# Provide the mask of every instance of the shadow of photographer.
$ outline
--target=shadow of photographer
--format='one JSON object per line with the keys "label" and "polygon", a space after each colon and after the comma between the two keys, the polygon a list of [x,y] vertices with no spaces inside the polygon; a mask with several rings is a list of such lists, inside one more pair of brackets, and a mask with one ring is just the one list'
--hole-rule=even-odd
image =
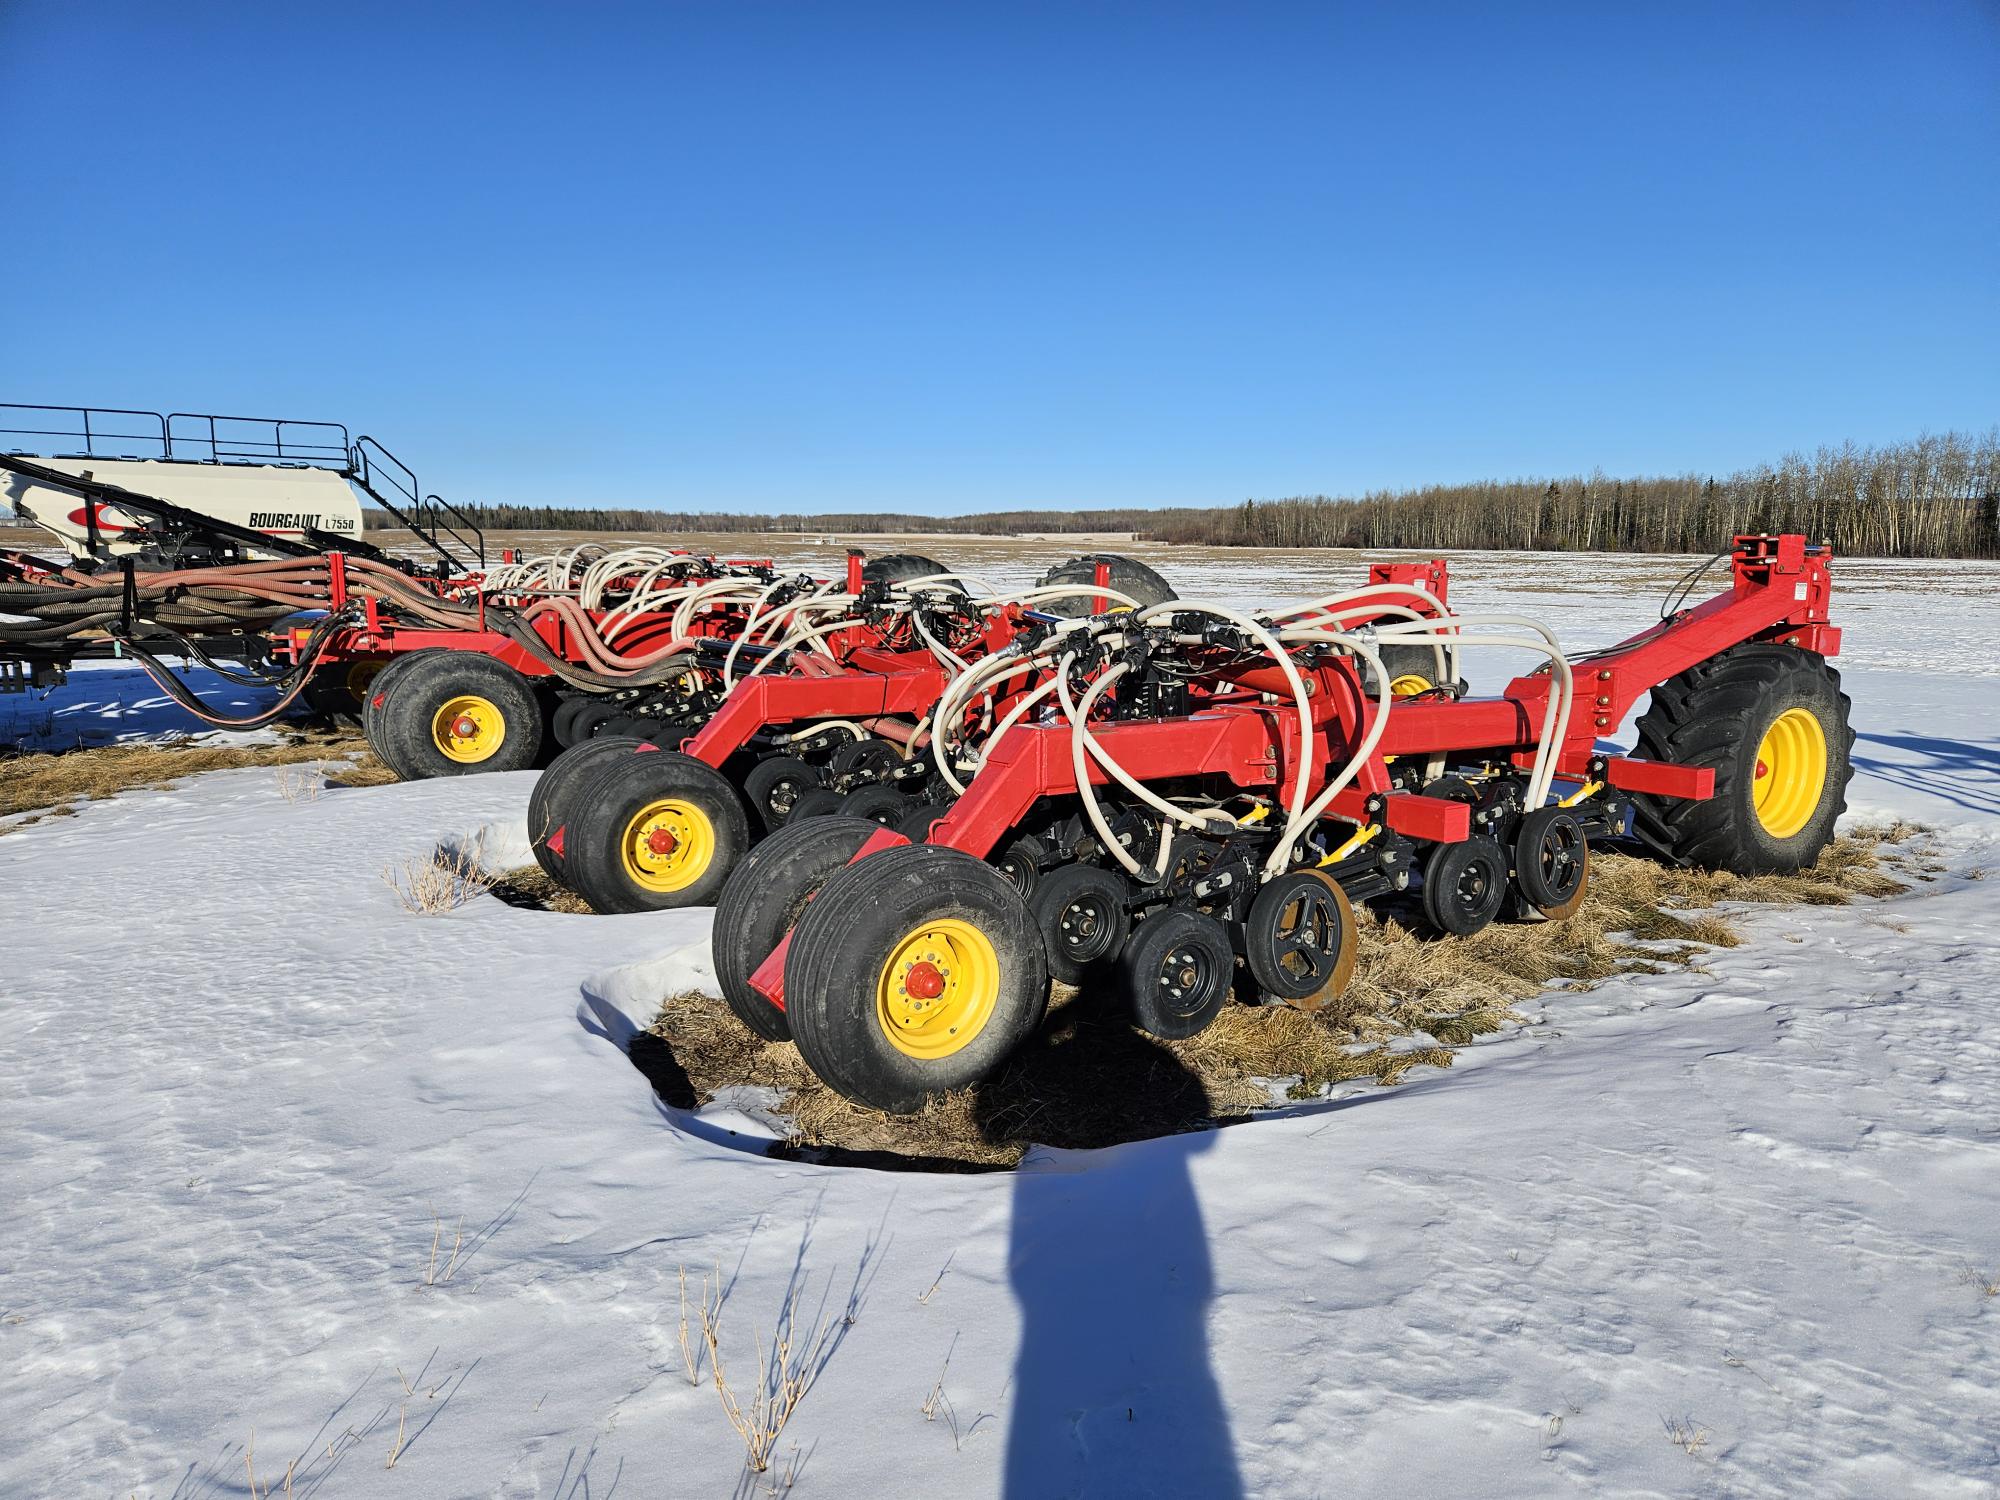
{"label": "shadow of photographer", "polygon": [[1190,1173],[1191,1158],[1214,1143],[1208,1090],[1167,1048],[1114,1018],[1087,1017],[1039,1036],[976,1094],[975,1110],[989,1139],[1031,1139],[1058,1147],[1097,1147],[1166,1135],[1108,1156],[1030,1155],[1015,1173],[1008,1264],[1024,1327],[1014,1371],[1002,1494],[1010,1500],[1040,1500],[1073,1494],[1192,1495],[1224,1500],[1243,1495],[1223,1400],[1210,1362],[1207,1321],[1214,1284],[1206,1233]]}

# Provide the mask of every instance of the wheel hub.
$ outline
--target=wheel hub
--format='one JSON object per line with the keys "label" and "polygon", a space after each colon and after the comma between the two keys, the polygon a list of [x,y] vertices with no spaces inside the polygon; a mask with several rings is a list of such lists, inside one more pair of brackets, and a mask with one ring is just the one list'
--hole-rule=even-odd
{"label": "wheel hub", "polygon": [[501,749],[507,735],[505,715],[497,703],[479,694],[467,693],[452,697],[440,706],[431,721],[431,737],[438,750],[451,761],[463,764],[476,764],[488,760]]}
{"label": "wheel hub", "polygon": [[917,1059],[930,1060],[951,1056],[974,1040],[989,1021],[1000,998],[999,955],[990,938],[973,923],[957,918],[937,918],[918,926],[890,947],[877,982],[876,1009],[882,1032],[897,1050]]}
{"label": "wheel hub", "polygon": [[1827,780],[1829,756],[1826,735],[1818,717],[1807,707],[1793,707],[1780,714],[1770,725],[1756,751],[1751,798],[1756,817],[1768,835],[1779,839],[1790,838],[1806,826],[1818,809]]}
{"label": "wheel hub", "polygon": [[627,823],[619,845],[626,878],[645,890],[667,893],[683,890],[700,880],[713,861],[719,840],[713,821],[699,805],[685,798],[667,797],[644,805]]}
{"label": "wheel hub", "polygon": [[1475,908],[1484,900],[1488,886],[1486,871],[1475,866],[1466,870],[1461,877],[1459,888],[1461,898],[1469,908]]}

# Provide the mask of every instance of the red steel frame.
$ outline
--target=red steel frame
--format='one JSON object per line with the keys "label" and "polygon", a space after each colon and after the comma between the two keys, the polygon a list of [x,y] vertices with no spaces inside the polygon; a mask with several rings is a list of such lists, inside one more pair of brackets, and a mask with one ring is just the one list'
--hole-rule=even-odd
{"label": "red steel frame", "polygon": [[[1697,800],[1713,795],[1712,770],[1596,753],[1596,736],[1615,727],[1643,694],[1686,669],[1744,641],[1775,640],[1829,656],[1839,652],[1840,630],[1828,622],[1831,551],[1795,535],[1736,537],[1732,589],[1579,664],[1569,725],[1557,755],[1557,776],[1579,782],[1598,776],[1619,789]],[[1348,657],[1303,670],[1312,696],[1315,746],[1302,754],[1298,716],[1289,703],[1266,703],[1264,692],[1290,693],[1275,666],[1232,675],[1232,682],[1252,692],[1218,696],[1190,716],[1093,724],[1092,734],[1117,761],[1144,782],[1211,774],[1288,800],[1300,776],[1308,798],[1326,785],[1330,767],[1344,764],[1381,711]],[[1383,735],[1351,785],[1332,801],[1330,814],[1431,841],[1454,842],[1468,838],[1470,809],[1462,802],[1392,791],[1386,757],[1486,751],[1528,765],[1553,682],[1546,670],[1513,679],[1498,698],[1397,702]],[[1077,792],[1069,724],[1020,726],[989,749],[969,789],[931,829],[927,842],[986,858],[1041,798]],[[751,984],[781,1007],[788,933],[752,977]],[[854,858],[909,840],[884,828]],[[1092,785],[1109,785],[1110,778],[1091,760],[1086,766]],[[1378,569],[1376,581],[1424,582]],[[1441,594],[1444,564],[1428,564]]]}
{"label": "red steel frame", "polygon": [[[1772,638],[1826,655],[1837,654],[1840,632],[1828,622],[1830,553],[1790,536],[1737,538],[1731,590],[1586,662],[1578,674],[1570,721],[1556,760],[1557,776],[1580,782],[1601,766],[1611,786],[1691,799],[1712,795],[1713,772],[1622,757],[1598,758],[1594,745],[1654,686],[1736,644]],[[1349,660],[1341,657],[1306,672],[1314,710],[1316,753],[1301,754],[1299,721],[1290,706],[1219,698],[1188,718],[1104,723],[1092,731],[1104,748],[1143,781],[1217,773],[1246,788],[1270,788],[1285,801],[1303,776],[1309,798],[1368,732],[1380,710]],[[1374,751],[1330,811],[1361,821],[1376,797],[1389,828],[1428,840],[1455,841],[1468,836],[1468,808],[1462,803],[1392,791],[1386,757],[1481,751],[1511,754],[1516,765],[1528,765],[1554,682],[1546,670],[1513,679],[1498,698],[1397,702]],[[985,857],[1040,797],[1076,792],[1069,725],[1023,726],[989,751],[979,776],[933,830],[929,841]],[[1233,680],[1246,689],[1283,690],[1284,677],[1273,667],[1237,675]],[[1110,781],[1094,762],[1088,766],[1093,785]]]}
{"label": "red steel frame", "polygon": [[[929,650],[891,650],[859,643],[877,638],[869,626],[860,625],[831,637],[839,663],[789,674],[748,677],[735,684],[704,727],[680,747],[682,752],[717,768],[769,726],[814,719],[843,718],[864,721],[903,713],[921,717],[937,703],[950,679],[944,667]],[[1011,603],[990,614],[981,633],[981,656],[1004,648],[1028,625],[1024,611]],[[1004,707],[1014,694],[995,699]]]}

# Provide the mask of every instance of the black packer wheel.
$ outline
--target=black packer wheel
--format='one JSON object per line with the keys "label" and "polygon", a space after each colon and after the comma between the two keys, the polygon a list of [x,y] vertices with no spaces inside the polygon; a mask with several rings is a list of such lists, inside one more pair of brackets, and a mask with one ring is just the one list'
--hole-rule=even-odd
{"label": "black packer wheel", "polygon": [[1232,994],[1236,958],[1225,927],[1211,916],[1178,908],[1165,908],[1144,919],[1134,932],[1122,958],[1134,1019],[1141,1029],[1166,1041],[1193,1037],[1212,1023]]}
{"label": "black packer wheel", "polygon": [[559,746],[565,750],[580,741],[575,731],[576,717],[595,700],[588,697],[571,695],[560,698],[554,710],[550,723],[550,731]]}
{"label": "black packer wheel", "polygon": [[1290,871],[1266,883],[1253,902],[1244,924],[1245,962],[1266,998],[1305,1010],[1320,1010],[1333,1003],[1345,992],[1358,958],[1358,927],[1351,903],[1341,885],[1319,870]]}
{"label": "black packer wheel", "polygon": [[816,786],[797,795],[787,819],[787,823],[833,814],[839,812],[845,799],[845,794],[825,787]]}
{"label": "black packer wheel", "polygon": [[863,786],[845,794],[839,802],[838,811],[841,816],[866,818],[884,827],[896,827],[908,811],[909,799],[891,785],[877,783]]}
{"label": "black packer wheel", "polygon": [[1532,811],[1521,820],[1514,847],[1515,882],[1524,900],[1545,916],[1559,921],[1568,917],[1581,907],[1587,890],[1589,871],[1589,846],[1582,824],[1574,812],[1557,805]]}
{"label": "black packer wheel", "polygon": [[759,761],[744,777],[744,794],[765,831],[774,831],[789,820],[799,799],[809,792],[820,787],[819,772],[812,765],[796,757],[776,756]]}
{"label": "black packer wheel", "polygon": [[831,776],[838,777],[861,771],[872,773],[884,773],[901,764],[904,758],[899,748],[883,739],[871,737],[847,742],[834,750],[829,757],[828,769]]}
{"label": "black packer wheel", "polygon": [[1082,985],[1095,969],[1115,959],[1124,946],[1131,925],[1126,905],[1127,887],[1121,878],[1101,867],[1071,863],[1046,874],[1028,897],[1028,905],[1042,933],[1051,978],[1072,985]]}
{"label": "black packer wheel", "polygon": [[1484,836],[1435,846],[1423,871],[1422,910],[1426,922],[1435,933],[1464,936],[1477,932],[1489,924],[1499,912],[1509,891],[1509,860],[1497,841]]}
{"label": "black packer wheel", "polygon": [[992,862],[1015,886],[1025,898],[1031,898],[1041,878],[1040,865],[1047,856],[1046,846],[1034,835],[1023,835],[1014,839],[994,856]]}

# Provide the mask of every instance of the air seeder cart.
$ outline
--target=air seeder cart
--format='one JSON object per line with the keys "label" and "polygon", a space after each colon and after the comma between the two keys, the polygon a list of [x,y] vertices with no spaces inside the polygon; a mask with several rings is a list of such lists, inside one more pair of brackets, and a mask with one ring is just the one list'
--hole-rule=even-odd
{"label": "air seeder cart", "polygon": [[[1141,1028],[1170,1039],[1198,1033],[1231,997],[1239,958],[1265,1001],[1319,1009],[1339,997],[1355,962],[1355,901],[1399,905],[1436,932],[1471,933],[1501,915],[1568,916],[1583,900],[1592,842],[1630,836],[1672,859],[1746,872],[1798,869],[1815,861],[1844,805],[1851,734],[1832,654],[1830,550],[1789,534],[1736,539],[1731,589],[1610,649],[1568,658],[1545,629],[1521,617],[1455,614],[1445,606],[1441,563],[1432,584],[1393,581],[1266,616],[1182,602],[1075,622],[977,665],[958,690],[1027,664],[1046,672],[1047,722],[1022,717],[970,754],[940,742],[933,759],[965,788],[916,843],[897,830],[840,817],[803,820],[781,829],[740,863],[718,901],[714,939],[718,973],[731,1006],[767,1036],[789,1031],[813,1070],[848,1098],[897,1112],[985,1076],[1041,1022],[1052,976],[1115,984]],[[1488,699],[1463,694],[1456,658],[1488,645],[1535,651],[1546,662]],[[1025,838],[1038,845],[1037,878],[1027,893],[988,863],[995,851]],[[1635,755],[1599,743],[1648,692]],[[1411,647],[1431,657],[1430,672],[1406,670]]]}
{"label": "air seeder cart", "polygon": [[[277,690],[280,704],[247,723],[265,722],[312,688],[312,666],[336,627],[327,614],[337,557],[346,561],[349,591],[378,597],[382,606],[425,605],[484,561],[483,537],[463,513],[420,488],[413,473],[376,440],[335,423],[72,407],[0,405],[0,485],[21,518],[45,530],[71,557],[65,565],[28,552],[0,552],[0,616],[0,690],[56,686],[79,659],[127,657],[141,664],[183,707],[214,724],[247,727],[209,712],[160,659],[159,652],[197,661],[235,680]],[[406,527],[416,559],[399,558],[363,539],[363,495]],[[286,618],[317,613],[322,623],[305,633],[311,651],[288,662],[273,660],[266,632]]]}
{"label": "air seeder cart", "polygon": [[[0,687],[54,686],[72,661],[93,656],[130,656],[191,713],[218,727],[249,727],[280,717],[299,697],[323,712],[356,714],[381,759],[405,779],[534,765],[549,737],[562,744],[607,731],[673,739],[700,726],[719,700],[724,654],[754,614],[778,622],[819,607],[838,587],[809,577],[781,578],[767,561],[721,561],[661,547],[581,548],[530,562],[508,556],[489,570],[484,538],[470,518],[420,487],[413,473],[371,437],[354,438],[340,424],[86,408],[0,408],[17,414],[0,436],[35,439],[42,455],[0,454],[8,495],[22,516],[49,531],[76,559],[65,568],[28,554],[0,554],[0,616],[0,643],[9,653]],[[161,659],[161,653],[191,658],[236,681],[278,691],[275,706],[245,719],[210,711]],[[395,556],[362,539],[361,494],[404,523],[422,562]],[[927,558],[884,558],[864,566],[869,581],[942,570]]]}

